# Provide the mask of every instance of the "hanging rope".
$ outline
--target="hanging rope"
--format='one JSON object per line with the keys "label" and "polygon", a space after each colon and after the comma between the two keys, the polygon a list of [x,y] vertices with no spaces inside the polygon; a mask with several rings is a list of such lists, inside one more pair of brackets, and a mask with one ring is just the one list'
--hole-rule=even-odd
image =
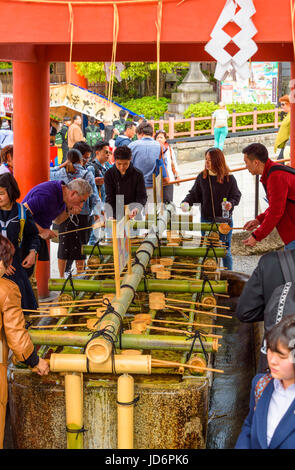
{"label": "hanging rope", "polygon": [[113,3],[114,14],[113,19],[113,35],[112,54],[110,68],[110,78],[108,86],[108,97],[109,105],[112,98],[113,92],[113,88],[115,73],[115,68],[117,45],[119,29],[119,16],[117,4]]}
{"label": "hanging rope", "polygon": [[72,55],[73,43],[74,25],[74,15],[72,5],[71,3],[68,4],[69,12],[69,23],[70,41],[70,52],[69,63],[70,63],[68,79],[68,83],[71,83],[71,72]]}
{"label": "hanging rope", "polygon": [[160,84],[160,43],[161,37],[162,17],[162,0],[158,0],[157,13],[156,27],[157,31],[157,85],[157,92],[156,90],[157,96],[157,100],[159,100]]}
{"label": "hanging rope", "polygon": [[291,18],[292,37],[293,42],[294,58],[295,61],[295,30],[294,26],[295,16],[295,2],[294,0],[290,0]]}

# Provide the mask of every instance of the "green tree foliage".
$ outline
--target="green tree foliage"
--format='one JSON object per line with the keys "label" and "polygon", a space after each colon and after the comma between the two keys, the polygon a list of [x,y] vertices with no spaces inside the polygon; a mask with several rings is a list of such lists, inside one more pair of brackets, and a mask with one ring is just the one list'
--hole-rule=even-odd
{"label": "green tree foliage", "polygon": [[12,69],[12,63],[10,62],[0,62],[0,70],[3,69]]}
{"label": "green tree foliage", "polygon": [[[121,76],[123,80],[144,80],[150,76],[150,72],[157,69],[157,63],[153,62],[125,62],[124,64],[126,68],[122,71]],[[104,69],[104,62],[81,62],[79,63],[75,63],[75,67],[78,73],[82,75],[88,79],[89,83],[101,82],[105,81],[106,77]],[[171,73],[180,68],[188,68],[189,64],[181,62],[160,62],[160,73]]]}
{"label": "green tree foliage", "polygon": [[[122,72],[121,76],[123,80],[120,84],[115,77],[114,82],[114,86],[113,95],[120,97],[119,101],[140,97],[140,84],[145,81],[145,96],[153,96],[156,92],[156,77],[157,63],[153,62],[124,62],[125,68]],[[75,66],[78,73],[86,77],[90,83],[101,82],[105,82],[106,78],[103,62],[85,62],[81,63],[76,63]],[[165,74],[174,72],[180,69],[188,69],[189,65],[188,63],[178,62],[160,62],[160,95],[164,93]]]}

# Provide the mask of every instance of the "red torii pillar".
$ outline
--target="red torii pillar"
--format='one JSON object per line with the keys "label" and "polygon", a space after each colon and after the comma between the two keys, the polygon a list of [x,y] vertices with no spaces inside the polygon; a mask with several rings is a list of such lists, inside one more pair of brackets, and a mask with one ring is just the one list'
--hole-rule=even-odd
{"label": "red torii pillar", "polygon": [[[38,184],[49,180],[49,131],[50,127],[49,106],[49,85],[50,81],[49,70],[49,62],[43,61],[39,61],[35,63],[27,62],[13,62],[13,86],[14,108],[14,175],[19,185],[21,193],[21,201],[30,189]],[[40,297],[48,297],[48,282],[50,275],[50,262],[37,262],[37,278],[38,292]]]}
{"label": "red torii pillar", "polygon": [[290,149],[291,167],[295,168],[295,62],[291,62],[291,71],[290,92],[291,112],[290,133]]}
{"label": "red torii pillar", "polygon": [[66,78],[67,82],[69,82],[73,84],[81,87],[87,89],[87,79],[83,76],[78,74],[75,67],[74,63],[67,62],[66,65]]}

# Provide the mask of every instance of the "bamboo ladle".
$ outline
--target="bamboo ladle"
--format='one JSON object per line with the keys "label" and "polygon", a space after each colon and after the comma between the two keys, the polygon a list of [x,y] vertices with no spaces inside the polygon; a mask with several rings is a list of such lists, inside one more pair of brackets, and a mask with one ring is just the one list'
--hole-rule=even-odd
{"label": "bamboo ladle", "polygon": [[[164,300],[180,303],[185,303],[208,307],[208,304],[202,303],[203,302],[198,302],[186,300],[175,299],[166,297],[166,299]],[[230,307],[222,306],[215,305],[214,308],[218,308],[228,310],[230,310]]]}
{"label": "bamboo ladle", "polygon": [[205,370],[213,372],[224,373],[224,371],[222,370],[205,367],[179,363],[179,362],[168,361],[155,359],[152,359],[152,367],[163,367],[161,368],[168,367],[183,367],[191,369],[201,370]]}
{"label": "bamboo ladle", "polygon": [[83,230],[92,229],[94,230],[95,229],[103,227],[105,225],[104,222],[102,222],[96,221],[95,223],[90,226],[86,227],[79,228],[72,230],[59,233],[57,233],[57,236],[65,235],[71,233]]}
{"label": "bamboo ladle", "polygon": [[[147,329],[152,329],[160,331],[164,331],[174,333],[180,333],[182,334],[194,336],[196,334],[195,333],[183,330],[173,328],[157,327],[148,325],[146,322],[138,320],[138,323],[142,323],[142,329],[144,326],[144,331]],[[218,338],[222,338],[222,336],[209,333],[202,333],[202,336],[209,337]]]}
{"label": "bamboo ladle", "polygon": [[244,227],[231,227],[226,223],[221,223],[218,228],[220,233],[224,235],[226,235],[232,230],[244,230]]}
{"label": "bamboo ladle", "polygon": [[180,311],[181,310],[185,311],[198,313],[207,315],[212,316],[214,316],[226,318],[232,318],[232,316],[228,315],[221,314],[209,312],[207,311],[201,311],[187,308],[179,307],[168,305],[167,304],[165,308],[170,308],[168,309],[176,310]]}
{"label": "bamboo ladle", "polygon": [[[176,321],[172,320],[165,320],[151,319],[151,323],[156,322],[170,324],[179,324],[185,326],[194,326],[210,328],[223,328],[223,326],[221,325],[204,324],[193,322]],[[136,315],[134,318],[136,319]]]}

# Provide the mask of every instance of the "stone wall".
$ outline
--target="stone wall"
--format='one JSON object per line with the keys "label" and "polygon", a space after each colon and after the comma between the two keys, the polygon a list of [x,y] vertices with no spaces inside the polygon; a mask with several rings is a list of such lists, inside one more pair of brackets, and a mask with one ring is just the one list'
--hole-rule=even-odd
{"label": "stone wall", "polygon": [[[192,142],[178,142],[171,145],[177,151],[177,159],[179,163],[183,162],[196,161],[204,159],[204,152],[210,147],[214,146],[214,138],[194,141]],[[276,136],[276,133],[270,133],[268,134],[263,134],[237,137],[237,136],[226,138],[224,149],[224,154],[231,154],[240,153],[244,147],[251,143],[258,142],[263,143],[267,147],[273,147]],[[274,155],[270,155],[271,158]]]}

